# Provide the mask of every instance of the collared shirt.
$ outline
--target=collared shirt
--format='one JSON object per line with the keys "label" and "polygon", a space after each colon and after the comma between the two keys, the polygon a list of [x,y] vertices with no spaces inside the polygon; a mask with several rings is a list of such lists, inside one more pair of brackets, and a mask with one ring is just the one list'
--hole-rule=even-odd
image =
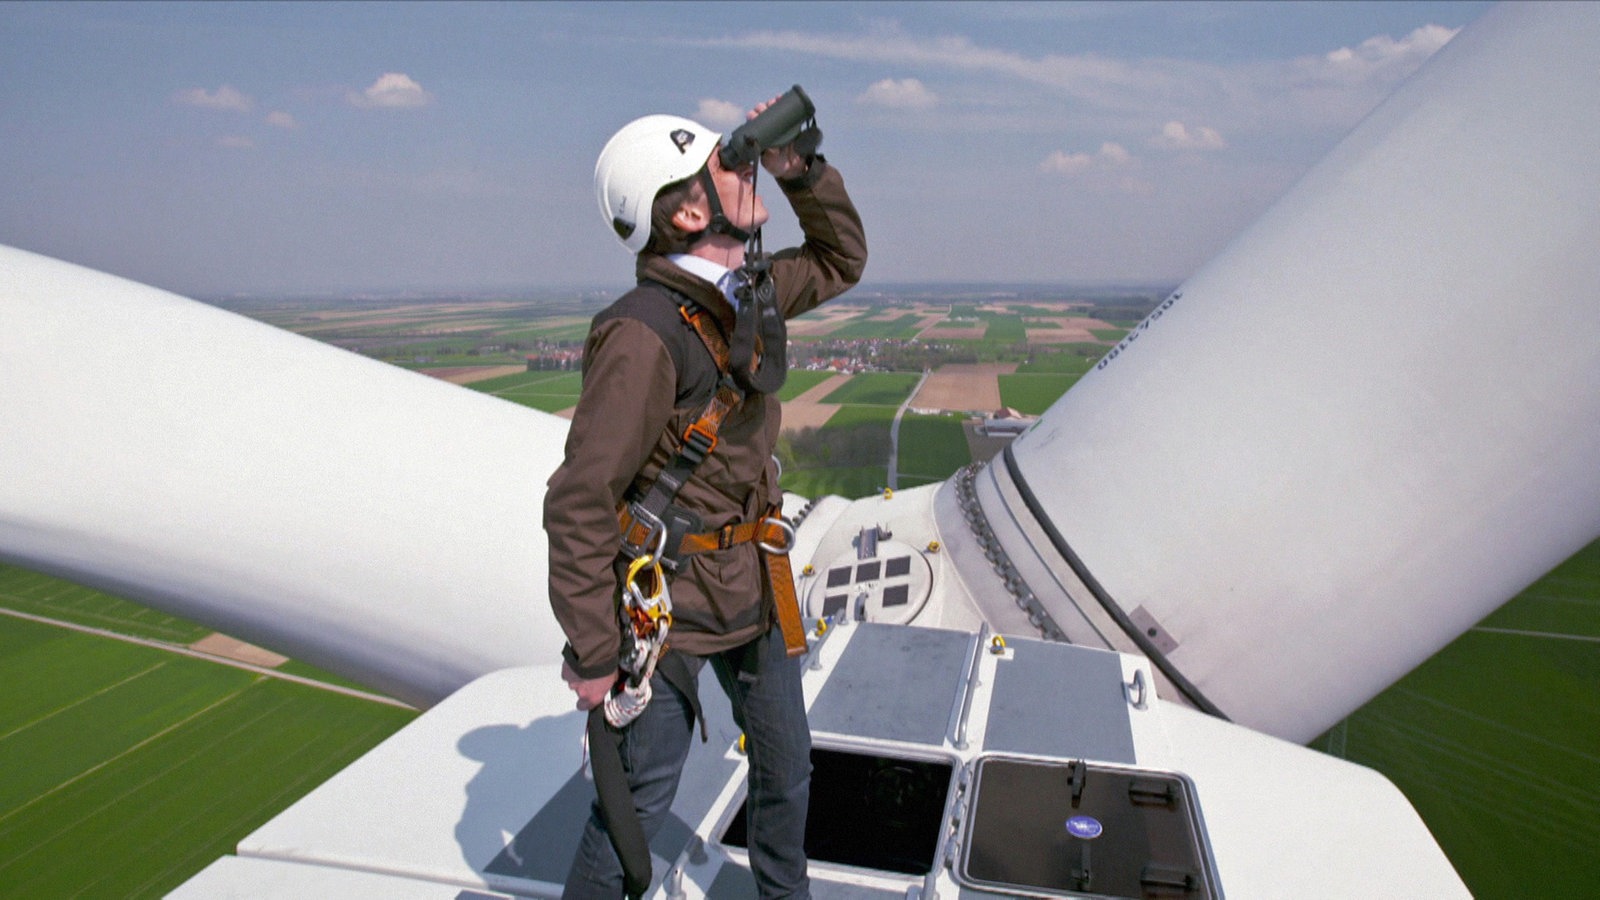
{"label": "collared shirt", "polygon": [[709,259],[691,254],[668,254],[667,258],[682,269],[715,285],[736,311],[740,305],[734,294],[737,286],[737,270],[730,269]]}

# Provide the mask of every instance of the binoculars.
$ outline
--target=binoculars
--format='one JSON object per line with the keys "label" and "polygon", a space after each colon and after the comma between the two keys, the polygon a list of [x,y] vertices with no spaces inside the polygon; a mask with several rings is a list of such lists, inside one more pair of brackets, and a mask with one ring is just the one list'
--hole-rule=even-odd
{"label": "binoculars", "polygon": [[756,162],[764,150],[793,143],[815,114],[815,106],[799,85],[795,85],[754,118],[741,125],[730,134],[719,153],[722,166],[727,169],[736,169]]}

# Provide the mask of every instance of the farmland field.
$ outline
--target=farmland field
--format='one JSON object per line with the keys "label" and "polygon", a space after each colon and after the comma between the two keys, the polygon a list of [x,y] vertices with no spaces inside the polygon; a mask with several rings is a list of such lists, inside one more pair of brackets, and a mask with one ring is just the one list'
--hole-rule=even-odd
{"label": "farmland field", "polygon": [[783,401],[790,401],[826,380],[834,376],[834,372],[822,371],[790,370],[787,374],[785,383],[778,393],[779,399]]}
{"label": "farmland field", "polygon": [[470,388],[546,412],[556,412],[576,405],[581,386],[581,374],[577,372],[551,371],[533,371],[472,383]]}
{"label": "farmland field", "polygon": [[1021,316],[1011,315],[998,316],[989,316],[989,323],[984,335],[984,340],[1008,344],[1026,341],[1026,333],[1024,324]]}
{"label": "farmland field", "polygon": [[920,378],[919,374],[907,373],[874,373],[859,374],[844,385],[824,398],[825,403],[892,406],[897,407],[904,402]]}
{"label": "farmland field", "polygon": [[885,464],[851,467],[830,466],[825,468],[785,471],[782,478],[783,488],[805,496],[816,497],[832,494],[848,497],[864,497],[880,491],[885,485],[887,472]]}
{"label": "farmland field", "polygon": [[209,633],[208,629],[110,595],[78,586],[52,577],[12,566],[0,565],[0,607],[52,618],[90,627],[114,630],[121,634],[183,644],[198,640]]}
{"label": "farmland field", "polygon": [[897,338],[903,339],[914,337],[918,331],[921,317],[915,314],[906,314],[889,321],[875,321],[864,318],[857,318],[829,332],[829,338],[842,340],[860,339]]}
{"label": "farmland field", "polygon": [[960,415],[919,415],[911,414],[904,417],[901,423],[899,438],[898,474],[899,487],[909,487],[942,481],[971,461]]}
{"label": "farmland field", "polygon": [[1013,374],[999,376],[1002,404],[1026,415],[1041,415],[1069,388],[1077,381],[1078,376],[1045,374]]}
{"label": "farmland field", "polygon": [[1600,695],[1600,542],[1596,541],[1373,700],[1313,745],[1385,773],[1411,800],[1475,895],[1482,897],[1587,898],[1600,878],[1600,746],[1596,741],[1596,697]]}
{"label": "farmland field", "polygon": [[1059,346],[1058,352],[1040,353],[1028,361],[1021,363],[1015,371],[1019,374],[1085,374],[1093,367],[1105,350],[1104,346],[1096,344],[1070,344]]}
{"label": "farmland field", "polygon": [[0,869],[1,895],[20,897],[155,897],[164,894],[219,856],[228,853],[241,838],[410,720],[414,713],[149,648],[7,617],[0,619],[0,678],[6,686],[0,713]]}

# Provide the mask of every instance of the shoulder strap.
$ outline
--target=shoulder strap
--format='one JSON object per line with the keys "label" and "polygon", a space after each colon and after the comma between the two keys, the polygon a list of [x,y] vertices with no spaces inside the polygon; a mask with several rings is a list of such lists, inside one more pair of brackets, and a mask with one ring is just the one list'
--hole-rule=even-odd
{"label": "shoulder strap", "polygon": [[617,319],[629,319],[647,326],[662,343],[672,361],[677,380],[675,388],[675,406],[681,407],[694,403],[703,403],[711,391],[714,379],[704,358],[699,358],[698,341],[689,335],[685,322],[679,312],[679,300],[675,292],[663,285],[650,281],[642,281],[637,287],[621,297],[594,318],[593,327]]}

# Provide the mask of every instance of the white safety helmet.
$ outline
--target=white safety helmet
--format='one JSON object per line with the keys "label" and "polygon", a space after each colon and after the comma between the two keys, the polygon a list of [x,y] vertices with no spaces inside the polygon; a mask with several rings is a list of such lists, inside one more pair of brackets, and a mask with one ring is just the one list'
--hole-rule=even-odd
{"label": "white safety helmet", "polygon": [[652,204],[661,188],[692,176],[705,164],[723,136],[687,118],[667,115],[650,115],[632,121],[617,132],[601,151],[595,169],[595,188],[603,217],[629,251],[636,254],[644,248],[650,237]]}

